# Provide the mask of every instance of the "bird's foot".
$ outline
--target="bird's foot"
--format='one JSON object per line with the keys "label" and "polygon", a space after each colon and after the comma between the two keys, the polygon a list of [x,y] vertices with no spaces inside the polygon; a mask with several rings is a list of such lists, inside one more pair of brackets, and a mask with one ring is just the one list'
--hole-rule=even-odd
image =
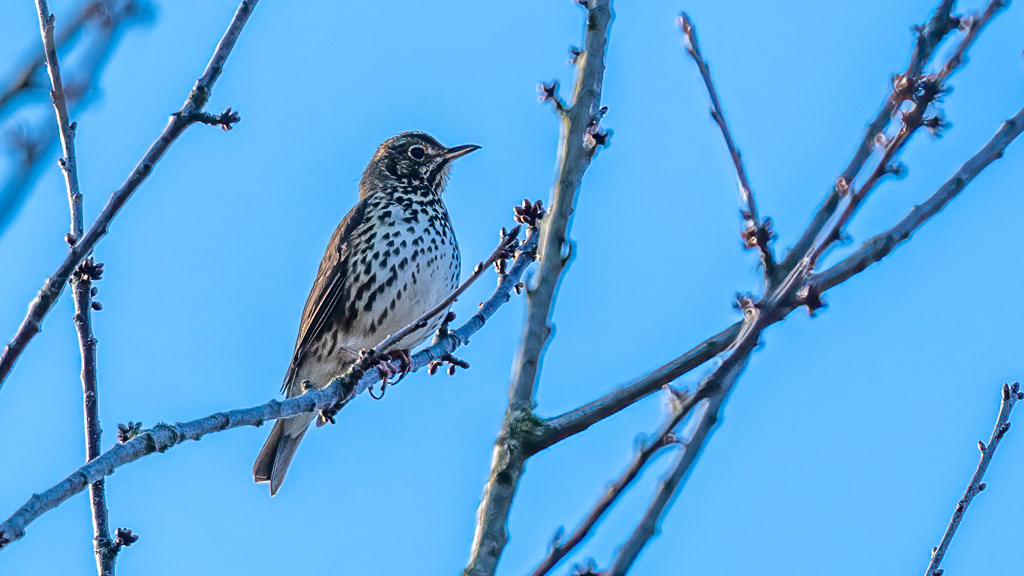
{"label": "bird's foot", "polygon": [[317,427],[321,426],[327,423],[336,424],[335,417],[344,404],[342,402],[320,411],[317,421]]}
{"label": "bird's foot", "polygon": [[454,321],[456,317],[455,312],[449,311],[446,315],[437,329],[435,342],[448,336],[452,332],[449,328],[450,323]]}
{"label": "bird's foot", "polygon": [[438,369],[446,363],[449,365],[447,371],[449,375],[454,375],[456,367],[467,369],[471,366],[469,363],[450,354],[444,354],[440,359],[433,361],[428,364],[428,374],[432,375],[436,373]]}
{"label": "bird's foot", "polygon": [[[369,393],[373,398],[378,400],[382,398],[387,387],[389,379],[395,376],[399,376],[393,385],[397,385],[411,370],[411,357],[410,350],[407,348],[392,351],[385,354],[377,364],[376,368],[381,372],[382,376],[380,392],[379,396],[374,394],[373,386],[370,386]],[[399,366],[397,370],[391,362],[398,361]]]}

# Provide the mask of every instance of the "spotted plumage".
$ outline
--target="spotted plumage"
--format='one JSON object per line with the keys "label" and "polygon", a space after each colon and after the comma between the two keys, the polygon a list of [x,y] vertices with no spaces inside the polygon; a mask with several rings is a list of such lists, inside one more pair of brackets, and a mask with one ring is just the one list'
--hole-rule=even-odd
{"label": "spotted plumage", "polygon": [[[302,394],[308,387],[321,388],[349,367],[360,349],[372,347],[391,334],[405,327],[442,301],[458,286],[461,254],[442,195],[453,160],[478,148],[474,145],[446,148],[424,133],[404,133],[382,142],[365,170],[359,186],[360,199],[340,223],[330,240],[302,315],[296,346],[282,388],[288,398]],[[299,443],[314,416],[306,414],[278,421],[252,469],[256,482],[270,481],[272,494],[277,492]],[[443,312],[422,328],[402,339],[394,348],[412,348],[427,338],[444,318]]]}

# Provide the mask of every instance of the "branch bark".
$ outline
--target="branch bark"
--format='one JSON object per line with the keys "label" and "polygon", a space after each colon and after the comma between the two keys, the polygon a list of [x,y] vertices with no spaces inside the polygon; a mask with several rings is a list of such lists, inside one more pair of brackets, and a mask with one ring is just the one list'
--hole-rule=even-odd
{"label": "branch bark", "polygon": [[737,176],[737,184],[742,205],[741,214],[744,224],[743,236],[745,248],[757,247],[760,251],[766,280],[769,284],[774,275],[775,257],[770,244],[772,238],[771,219],[767,218],[762,221],[758,213],[757,206],[742,159],[740,151],[735,144],[724,115],[715,86],[712,79],[710,69],[702,54],[698,40],[695,25],[685,12],[678,17],[678,23],[684,35],[684,44],[688,54],[697,66],[707,91],[711,105],[711,116],[719,127],[733,163]]}
{"label": "branch bark", "polygon": [[[80,112],[92,101],[88,96],[94,92],[93,87],[98,84],[103,65],[116,47],[121,34],[131,26],[146,20],[153,15],[150,5],[142,0],[127,0],[121,1],[100,0],[86,3],[68,26],[61,29],[54,40],[57,50],[69,47],[76,38],[88,45],[82,51],[74,75],[64,74],[63,78],[74,90],[65,96],[72,116]],[[28,130],[14,142],[18,160],[0,188],[0,234],[10,223],[34,180],[40,172],[44,160],[50,159],[50,152],[58,138],[58,132],[46,124],[45,129]],[[45,54],[41,50],[38,56],[17,76],[0,100],[0,117],[11,113],[20,103],[31,102],[34,98],[14,98],[34,87],[35,76],[41,66],[45,66]]]}
{"label": "branch bark", "polygon": [[90,254],[98,241],[107,233],[110,222],[119,212],[127,200],[145,180],[170,146],[186,128],[197,122],[214,123],[227,127],[238,121],[238,116],[227,113],[220,116],[212,116],[203,112],[213,86],[223,70],[223,66],[247,20],[259,0],[242,0],[227,30],[218,45],[201,78],[197,81],[180,110],[172,116],[163,132],[152,145],[121,187],[113,193],[97,219],[81,237],[74,238],[74,244],[60,266],[44,283],[37,295],[29,305],[27,314],[11,341],[0,355],[0,391],[15,362],[31,339],[41,330],[41,322],[56,301],[77,265]]}
{"label": "branch bark", "polygon": [[[927,23],[918,29],[915,46],[905,73],[894,77],[893,90],[867,128],[852,159],[840,176],[841,180],[848,183],[853,182],[868,160],[875,146],[876,136],[884,132],[901,103],[912,95],[912,89],[925,66],[930,62],[935,48],[945,36],[959,27],[960,21],[951,15],[955,0],[941,0]],[[834,186],[813,217],[810,224],[778,267],[778,273],[784,275],[796,265],[801,255],[807,252],[837,208],[841,199],[841,191],[838,186]]]}
{"label": "branch bark", "polygon": [[[78,269],[73,280],[74,319],[81,353],[86,455],[87,462],[99,457],[102,432],[99,419],[96,373],[96,340],[92,333],[91,314],[91,280],[99,278],[102,268],[88,259]],[[55,16],[49,12],[46,0],[36,0],[46,64],[52,87],[51,96],[55,110],[63,154],[60,165],[65,178],[70,210],[70,238],[80,237],[83,233],[84,221],[74,142],[75,123],[70,122],[54,37]],[[104,481],[100,480],[89,486],[92,520],[94,532],[94,548],[99,576],[113,576],[115,559],[120,547],[115,547],[109,533]]]}
{"label": "branch bark", "polygon": [[500,433],[495,443],[489,476],[478,512],[469,562],[464,571],[465,576],[492,576],[507,542],[507,520],[528,452],[523,441],[539,421],[533,416],[534,397],[542,357],[551,331],[549,324],[559,283],[569,262],[571,246],[568,237],[570,219],[582,178],[599,144],[606,137],[597,131],[602,112],[600,107],[608,34],[612,19],[611,0],[591,0],[584,4],[587,10],[584,50],[577,59],[578,70],[571,108],[558,107],[562,123],[557,176],[548,213],[542,224],[542,239],[539,251],[540,266],[534,287],[530,289],[526,324],[509,391],[509,402]]}
{"label": "branch bark", "polygon": [[[742,371],[764,328],[780,320],[799,305],[818,306],[821,287],[809,273],[825,246],[833,242],[858,205],[889,170],[889,163],[903,147],[915,129],[923,125],[924,112],[948,75],[962,59],[962,55],[975,39],[977,33],[1002,5],[996,0],[989,5],[984,15],[970,22],[968,31],[941,72],[926,80],[919,81],[911,88],[915,107],[904,115],[904,125],[897,138],[887,143],[886,150],[861,190],[851,194],[847,206],[839,217],[831,220],[830,231],[821,242],[812,243],[786,276],[758,303],[741,297],[745,319],[740,325],[727,357],[714,374],[701,385],[692,401],[706,398],[706,404],[695,420],[690,437],[682,441],[684,449],[668,477],[661,483],[649,508],[607,572],[609,576],[622,576],[628,571],[644,546],[649,541],[718,420],[721,408]],[[897,227],[906,237],[933,215],[964,187],[977,173],[1002,155],[1002,151],[1021,131],[1019,115],[1004,124],[990,142],[964,166],[954,179],[941,188],[925,206],[917,209]],[[599,404],[602,416],[595,416],[595,409],[572,411],[573,421],[566,422],[564,418],[554,426],[546,422],[537,445],[550,446],[552,438],[563,439],[571,423],[579,430],[627,405],[621,394],[615,400]],[[603,498],[566,545],[556,544],[536,573],[541,574],[582,540],[599,516],[619,494],[614,492],[610,498]],[[850,271],[845,280],[871,263],[862,257],[857,260],[862,265],[854,271],[851,265],[841,269]],[[678,413],[662,429],[664,435],[680,422]],[[623,478],[631,478],[640,472],[633,462]],[[697,348],[679,359],[693,359],[696,366],[698,353]],[[717,337],[730,336],[731,327]],[[876,262],[885,254],[874,252]],[[701,347],[711,345],[714,339],[709,339]],[[888,254],[898,243],[887,246]]]}
{"label": "branch bark", "polygon": [[[352,372],[334,379],[327,388],[308,391],[300,396],[283,401],[274,400],[258,406],[216,413],[203,418],[177,424],[160,424],[118,444],[75,471],[59,483],[44,492],[34,495],[17,511],[0,525],[0,548],[23,537],[27,526],[40,516],[111,473],[117,468],[155,452],[162,452],[187,440],[198,440],[208,434],[242,426],[260,426],[265,422],[304,413],[327,410],[361,393],[382,379],[383,373],[374,366],[359,376]],[[409,371],[415,371],[454,352],[480,330],[499,308],[510,300],[527,267],[535,260],[539,234],[532,226],[517,250],[514,262],[505,275],[501,276],[494,293],[469,320],[457,329],[436,337],[434,343],[411,357]]]}
{"label": "branch bark", "polygon": [[930,562],[924,576],[941,576],[942,571],[939,567],[953,537],[962,520],[963,516],[974,497],[986,488],[986,484],[981,482],[999,443],[1010,427],[1008,419],[1011,410],[1016,402],[1024,397],[1020,391],[1019,382],[1012,385],[1004,384],[1002,388],[1002,397],[1000,409],[990,440],[987,445],[979,440],[978,444],[981,454],[979,463],[973,476],[963,496],[959,502],[940,542],[939,546],[933,549]]}

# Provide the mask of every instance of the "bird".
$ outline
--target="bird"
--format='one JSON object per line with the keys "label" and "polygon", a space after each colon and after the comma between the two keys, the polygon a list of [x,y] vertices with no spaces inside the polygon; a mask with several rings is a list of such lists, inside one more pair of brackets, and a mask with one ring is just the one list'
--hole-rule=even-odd
{"label": "bird", "polygon": [[[388,336],[409,325],[443,302],[459,285],[461,258],[452,223],[442,196],[449,177],[452,161],[480,148],[474,144],[446,147],[424,132],[404,132],[379,144],[359,182],[359,200],[339,224],[329,242],[302,314],[295,348],[281,390],[290,399],[312,388],[321,389],[357,361],[361,350],[372,348]],[[277,420],[252,469],[255,482],[269,482],[271,497],[278,492],[297,448],[314,417],[311,412]],[[398,341],[391,349],[407,353],[433,333],[447,314],[447,309],[432,317],[426,325]]]}

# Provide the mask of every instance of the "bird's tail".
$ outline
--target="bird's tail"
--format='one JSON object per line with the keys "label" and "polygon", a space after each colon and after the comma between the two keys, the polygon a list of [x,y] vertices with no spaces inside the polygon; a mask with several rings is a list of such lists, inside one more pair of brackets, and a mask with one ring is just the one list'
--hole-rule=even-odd
{"label": "bird's tail", "polygon": [[301,414],[296,416],[277,420],[267,441],[257,458],[253,468],[253,475],[256,482],[270,482],[270,492],[272,496],[277,493],[283,481],[289,465],[293,458],[297,448],[315,415],[311,414]]}

